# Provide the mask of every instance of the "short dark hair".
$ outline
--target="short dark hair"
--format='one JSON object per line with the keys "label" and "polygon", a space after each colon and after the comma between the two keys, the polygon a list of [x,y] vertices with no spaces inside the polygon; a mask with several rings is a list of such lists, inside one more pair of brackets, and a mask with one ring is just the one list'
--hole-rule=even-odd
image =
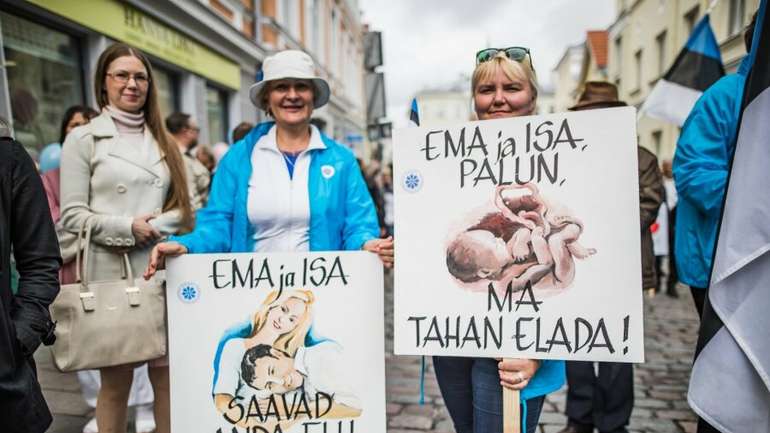
{"label": "short dark hair", "polygon": [[246,122],[241,122],[233,129],[232,134],[232,142],[234,143],[239,141],[249,133],[254,126],[252,123]]}
{"label": "short dark hair", "polygon": [[744,35],[744,41],[747,53],[750,52],[752,43],[755,26],[756,25],[758,10],[753,15],[751,20],[746,29]]}
{"label": "short dark hair", "polygon": [[66,128],[71,119],[77,114],[79,113],[83,115],[83,117],[90,121],[90,120],[99,115],[97,111],[89,107],[80,105],[76,105],[70,107],[65,111],[62,122],[60,126],[60,136],[59,143],[63,144],[66,137]]}
{"label": "short dark hair", "polygon": [[174,112],[167,117],[165,121],[167,130],[172,134],[177,134],[184,129],[189,127],[189,120],[191,117],[189,114],[180,112]]}
{"label": "short dark hair", "polygon": [[256,376],[255,367],[256,363],[260,358],[269,357],[275,359],[279,359],[272,354],[273,347],[266,344],[260,344],[247,350],[245,353],[241,363],[241,377],[248,386],[255,388],[252,384]]}

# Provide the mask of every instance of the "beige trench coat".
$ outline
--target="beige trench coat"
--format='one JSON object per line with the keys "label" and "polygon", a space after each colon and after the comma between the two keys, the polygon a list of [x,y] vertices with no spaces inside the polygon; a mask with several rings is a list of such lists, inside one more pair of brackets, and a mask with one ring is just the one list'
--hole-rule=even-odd
{"label": "beige trench coat", "polygon": [[76,234],[89,216],[93,227],[89,279],[93,281],[116,279],[121,275],[121,257],[116,251],[128,249],[132,269],[136,278],[140,277],[148,262],[151,247],[136,248],[131,226],[135,217],[151,214],[156,216],[149,221],[164,237],[179,231],[181,218],[179,211],[161,212],[169,189],[171,179],[164,157],[150,131],[145,127],[145,141],[138,147],[122,140],[112,119],[107,113],[102,113],[88,124],[74,129],[67,137],[63,146],[61,158],[61,220],[64,230]]}

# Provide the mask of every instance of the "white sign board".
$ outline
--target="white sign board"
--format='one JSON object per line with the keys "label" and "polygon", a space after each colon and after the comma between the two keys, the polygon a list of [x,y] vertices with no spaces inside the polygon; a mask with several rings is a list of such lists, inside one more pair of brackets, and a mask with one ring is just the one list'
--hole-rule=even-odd
{"label": "white sign board", "polygon": [[263,432],[342,433],[367,432],[382,433],[386,431],[385,396],[383,277],[381,262],[376,255],[363,252],[336,252],[332,253],[222,254],[186,255],[168,261],[167,290],[172,431],[209,433]]}
{"label": "white sign board", "polygon": [[445,128],[409,128],[396,131],[394,138],[395,226],[395,354],[407,354],[643,362],[643,339],[639,204],[635,108],[608,109],[472,122]]}

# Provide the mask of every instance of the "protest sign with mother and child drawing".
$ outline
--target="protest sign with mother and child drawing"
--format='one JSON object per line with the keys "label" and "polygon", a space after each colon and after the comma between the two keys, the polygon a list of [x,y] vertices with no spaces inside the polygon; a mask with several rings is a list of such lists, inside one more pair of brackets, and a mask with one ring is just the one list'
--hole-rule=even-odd
{"label": "protest sign with mother and child drawing", "polygon": [[385,432],[385,405],[383,277],[382,265],[377,256],[362,252],[292,254],[218,254],[186,255],[169,261],[167,275],[172,430],[177,431],[216,432],[283,432],[324,433]]}

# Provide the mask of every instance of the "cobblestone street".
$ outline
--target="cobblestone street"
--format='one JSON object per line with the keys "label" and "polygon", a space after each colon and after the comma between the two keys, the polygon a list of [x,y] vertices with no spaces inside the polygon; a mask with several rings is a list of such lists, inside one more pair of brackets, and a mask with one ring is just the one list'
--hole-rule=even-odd
{"label": "cobblestone street", "polygon": [[[680,299],[673,299],[663,295],[645,299],[645,337],[646,363],[635,366],[636,400],[629,431],[639,433],[695,433],[694,416],[686,402],[687,383],[696,339],[698,322],[690,294],[680,286]],[[388,433],[454,433],[448,413],[444,405],[429,361],[425,386],[425,405],[419,405],[420,357],[396,357],[392,355],[392,279],[388,278],[386,285],[386,349]],[[60,374],[52,366],[48,349],[42,348],[36,355],[40,378],[47,400],[54,414],[54,423],[49,431],[53,433],[80,433],[91,412],[80,395],[78,382],[74,374]],[[548,397],[540,419],[541,433],[555,433],[565,425],[567,419],[564,415],[565,393],[563,389]]]}

